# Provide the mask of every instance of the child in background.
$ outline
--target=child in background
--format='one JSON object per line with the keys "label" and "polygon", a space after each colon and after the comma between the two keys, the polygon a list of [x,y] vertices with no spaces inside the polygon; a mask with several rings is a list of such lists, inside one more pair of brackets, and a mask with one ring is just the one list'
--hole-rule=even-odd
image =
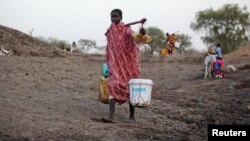
{"label": "child in background", "polygon": [[221,70],[221,68],[223,64],[222,60],[218,59],[216,61],[212,63],[213,69],[215,76],[215,78],[223,78],[224,76],[224,75]]}

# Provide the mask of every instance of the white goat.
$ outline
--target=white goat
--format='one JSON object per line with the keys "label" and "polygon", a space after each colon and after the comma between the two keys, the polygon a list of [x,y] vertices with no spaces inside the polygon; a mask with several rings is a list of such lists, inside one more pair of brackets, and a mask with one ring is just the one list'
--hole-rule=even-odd
{"label": "white goat", "polygon": [[216,55],[211,54],[207,53],[205,56],[204,62],[205,66],[205,72],[204,79],[209,75],[210,78],[212,74],[212,63],[216,61]]}

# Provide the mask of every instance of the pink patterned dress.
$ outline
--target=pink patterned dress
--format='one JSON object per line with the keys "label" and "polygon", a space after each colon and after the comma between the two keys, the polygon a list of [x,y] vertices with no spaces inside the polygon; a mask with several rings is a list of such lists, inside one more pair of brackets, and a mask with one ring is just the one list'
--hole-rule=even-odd
{"label": "pink patterned dress", "polygon": [[115,25],[116,24],[111,24],[106,35],[107,35],[107,39],[106,58],[107,63],[109,72],[109,82],[108,86],[111,97],[112,95],[116,100],[117,102],[121,104],[129,100],[129,85],[128,83],[130,79],[134,78],[138,78],[140,75],[140,70],[138,58],[138,54],[139,50],[137,46],[133,43],[132,33],[133,33],[132,29],[128,26],[125,26],[121,21],[119,24]]}

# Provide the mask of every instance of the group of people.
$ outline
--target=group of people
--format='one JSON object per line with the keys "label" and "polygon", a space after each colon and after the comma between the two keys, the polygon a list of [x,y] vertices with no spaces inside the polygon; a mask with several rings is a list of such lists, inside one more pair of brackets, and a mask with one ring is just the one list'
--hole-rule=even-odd
{"label": "group of people", "polygon": [[[122,20],[123,15],[121,9],[113,9],[110,14],[111,20],[111,24],[106,33],[105,34],[107,40],[106,57],[106,61],[109,73],[108,81],[109,99],[109,116],[106,118],[102,118],[102,122],[114,122],[115,108],[116,103],[121,104],[125,103],[125,102],[129,101],[129,109],[130,113],[128,119],[124,122],[135,122],[135,106],[132,105],[129,100],[130,97],[129,92],[129,85],[128,83],[130,79],[140,78],[141,69],[140,69],[138,57],[139,49],[137,45],[133,40],[134,33],[130,26],[136,24],[143,24],[147,20],[144,18],[138,21],[126,24],[123,23]],[[223,63],[222,60],[222,54],[220,44],[217,44],[217,46],[213,52],[216,56],[216,60],[213,64],[214,68],[218,63],[219,69],[214,72],[218,76],[222,74],[220,69]],[[174,43],[176,40],[176,35],[169,35],[167,32],[167,41],[170,43],[168,52],[171,54],[175,48]],[[139,33],[142,35],[146,35],[146,31],[142,28]]]}
{"label": "group of people", "polygon": [[216,56],[216,61],[212,62],[212,68],[215,78],[223,78],[224,76],[224,75],[221,70],[222,64],[223,66],[222,55],[222,51],[220,45],[220,43],[217,43],[215,48],[214,50],[212,49],[208,50],[208,53],[213,54]]}

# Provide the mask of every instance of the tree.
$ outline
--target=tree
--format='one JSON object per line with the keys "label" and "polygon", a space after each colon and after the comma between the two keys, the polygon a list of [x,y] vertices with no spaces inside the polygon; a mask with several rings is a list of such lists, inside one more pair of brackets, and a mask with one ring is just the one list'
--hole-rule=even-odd
{"label": "tree", "polygon": [[153,36],[154,42],[150,44],[150,54],[153,54],[154,51],[160,51],[161,48],[163,44],[164,36],[164,32],[160,29],[156,27],[149,27],[145,30],[147,30],[147,34],[151,36],[152,38]]}
{"label": "tree", "polygon": [[55,47],[57,47],[64,50],[64,48],[65,50],[67,46],[68,48],[69,44],[67,41],[61,40],[55,38],[49,37],[47,40],[49,44],[50,44]]}
{"label": "tree", "polygon": [[191,40],[191,36],[190,36],[186,34],[177,34],[177,41],[175,41],[179,43],[179,47],[176,48],[179,53],[181,54],[185,52],[185,48],[186,48],[192,45]]}
{"label": "tree", "polygon": [[78,43],[80,47],[80,50],[84,50],[86,52],[91,48],[97,48],[96,43],[97,42],[87,39],[82,39],[78,40]]}
{"label": "tree", "polygon": [[217,42],[221,43],[221,47],[223,51],[223,52],[227,53],[237,49],[239,47],[243,45],[248,42],[249,42],[249,35],[248,37],[250,27],[250,23],[249,12],[247,11],[247,7],[240,8],[237,4],[227,4],[217,10],[213,10],[212,8],[204,10],[205,11],[200,11],[196,14],[195,21],[191,23],[191,28],[195,31],[201,32],[205,31],[205,36],[200,37],[206,45],[212,46]]}

